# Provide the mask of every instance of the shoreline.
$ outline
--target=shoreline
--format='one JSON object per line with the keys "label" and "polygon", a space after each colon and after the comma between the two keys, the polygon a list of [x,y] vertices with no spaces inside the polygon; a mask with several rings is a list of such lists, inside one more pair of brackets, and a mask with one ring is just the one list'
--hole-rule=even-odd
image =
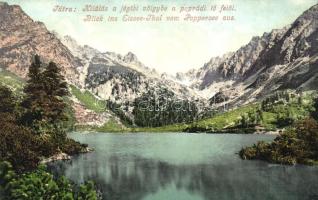
{"label": "shoreline", "polygon": [[284,130],[282,129],[278,129],[280,130],[272,131],[256,131],[247,133],[243,131],[239,132],[229,132],[220,130],[219,132],[194,132],[176,131],[127,131],[117,132],[111,131],[88,131],[74,131],[70,133],[90,134],[94,133],[119,134],[130,134],[134,133],[139,134],[137,133],[156,134],[163,134],[168,133],[185,134],[189,133],[190,134],[235,134],[254,135],[280,135]]}
{"label": "shoreline", "polygon": [[278,129],[274,131],[257,131],[252,134],[261,135],[274,135],[278,136],[279,135],[285,131],[285,129]]}
{"label": "shoreline", "polygon": [[79,154],[70,155],[63,152],[58,153],[51,156],[50,157],[41,159],[39,163],[42,164],[46,164],[57,161],[62,161],[71,160],[74,155],[89,153],[93,152],[95,150],[92,148],[86,147],[86,148],[79,152],[77,153]]}

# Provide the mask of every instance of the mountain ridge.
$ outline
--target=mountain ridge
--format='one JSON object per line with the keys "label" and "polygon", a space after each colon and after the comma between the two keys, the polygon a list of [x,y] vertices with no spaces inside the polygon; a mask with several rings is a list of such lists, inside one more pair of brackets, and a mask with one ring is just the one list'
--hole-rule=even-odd
{"label": "mountain ridge", "polygon": [[[109,101],[119,106],[124,115],[133,121],[136,113],[141,114],[136,109],[136,100],[145,100],[149,96],[149,101],[156,101],[151,95],[165,95],[167,101],[183,101],[195,103],[199,116],[213,105],[217,108],[226,104],[230,107],[240,106],[263,98],[274,91],[287,89],[302,90],[317,89],[318,81],[318,48],[318,4],[310,8],[297,18],[295,22],[280,29],[275,29],[260,36],[253,37],[251,41],[234,52],[230,52],[221,56],[212,58],[199,69],[193,69],[185,73],[178,73],[174,76],[159,73],[143,64],[134,53],[129,52],[125,55],[121,55],[114,52],[102,52],[87,45],[80,45],[70,36],[59,36],[58,33],[49,31],[42,22],[36,22],[23,12],[20,6],[0,2],[0,64],[8,70],[22,77],[26,77],[28,67],[31,62],[32,55],[39,54],[44,62],[53,61],[62,67],[62,71],[69,83],[75,85],[80,89],[89,91],[98,98]],[[154,112],[154,118],[159,114]]]}
{"label": "mountain ridge", "polygon": [[[228,91],[225,95],[229,97],[229,103],[234,104],[241,104],[241,100],[245,98],[244,102],[250,102],[247,98],[258,99],[274,91],[280,89],[316,89],[315,84],[317,81],[317,71],[315,67],[317,64],[317,56],[318,50],[314,47],[318,46],[317,40],[318,34],[318,4],[308,9],[291,24],[286,26],[281,29],[274,29],[270,32],[262,35],[253,37],[249,43],[243,46],[235,52],[228,53],[218,57],[214,57],[202,67],[197,70],[193,69],[185,73],[178,73],[175,78],[182,82],[182,78],[191,80],[190,86],[202,92],[203,93],[212,89],[214,93]],[[302,77],[296,74],[302,72]],[[307,79],[311,81],[304,81]]]}
{"label": "mountain ridge", "polygon": [[63,72],[69,81],[73,82],[74,84],[78,84],[77,79],[79,75],[75,68],[82,65],[71,53],[52,33],[48,31],[43,23],[32,20],[17,4],[12,6],[4,2],[0,3],[0,58],[1,62],[0,65],[5,66],[8,70],[17,74],[22,77],[26,77],[28,68],[31,62],[32,55],[39,54],[45,62],[50,61],[54,61],[59,65],[63,66]]}

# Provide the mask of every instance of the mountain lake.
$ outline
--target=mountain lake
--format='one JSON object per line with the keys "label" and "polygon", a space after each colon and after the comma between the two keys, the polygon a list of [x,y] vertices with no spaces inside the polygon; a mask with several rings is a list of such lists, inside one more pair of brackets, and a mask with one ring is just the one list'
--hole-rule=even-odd
{"label": "mountain lake", "polygon": [[268,141],[274,140],[274,136],[268,135],[220,134],[158,133],[139,133],[123,134],[101,133],[71,133],[70,137],[95,149],[93,152],[76,156],[69,161],[60,161],[50,164],[49,170],[56,175],[64,175],[76,183],[81,183],[91,180],[95,183],[104,200],[241,200],[311,200],[318,199],[318,167],[296,165],[298,166],[286,166],[268,163],[261,161],[251,161],[241,160],[238,153],[242,147],[249,146],[261,140]]}

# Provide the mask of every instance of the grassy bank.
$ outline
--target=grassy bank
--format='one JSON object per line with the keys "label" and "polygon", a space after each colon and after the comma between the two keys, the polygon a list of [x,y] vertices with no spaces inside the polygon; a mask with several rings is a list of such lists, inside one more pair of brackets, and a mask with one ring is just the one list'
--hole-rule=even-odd
{"label": "grassy bank", "polygon": [[73,85],[70,86],[70,91],[72,95],[73,95],[88,109],[94,111],[98,113],[104,112],[106,109],[106,101],[102,100],[99,99],[90,92],[86,90],[82,91],[80,89]]}
{"label": "grassy bank", "polygon": [[[199,120],[189,124],[182,123],[158,127],[144,127],[124,128],[111,121],[100,127],[90,127],[90,130],[101,132],[156,132],[154,133],[163,132],[197,132],[220,133],[253,133],[257,131],[274,131],[284,129],[292,126],[295,121],[303,119],[308,116],[313,109],[313,99],[316,95],[316,92],[306,92],[300,95],[290,92],[285,92],[279,95],[275,94],[265,99],[261,102],[250,104],[218,114],[210,118]],[[259,120],[254,119],[256,114],[259,112],[261,116]],[[246,124],[242,124],[242,118],[246,118]]]}
{"label": "grassy bank", "polygon": [[274,131],[292,126],[295,121],[303,119],[308,116],[313,109],[313,99],[316,95],[316,92],[307,92],[300,95],[290,92],[283,92],[278,98],[276,94],[264,99],[262,102],[246,105],[223,113],[220,113],[211,118],[200,120],[189,125],[188,127],[188,131],[207,132],[231,132],[229,133],[243,132],[252,133],[259,130],[266,131]]}
{"label": "grassy bank", "polygon": [[0,85],[1,85],[5,86],[9,88],[17,94],[22,94],[23,86],[25,82],[26,81],[16,75],[8,71],[1,68],[0,69]]}

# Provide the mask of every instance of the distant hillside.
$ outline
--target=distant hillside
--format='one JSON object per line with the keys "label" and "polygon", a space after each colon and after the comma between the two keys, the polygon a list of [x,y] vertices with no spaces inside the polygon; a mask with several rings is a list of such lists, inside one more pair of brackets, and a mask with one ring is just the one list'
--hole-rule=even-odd
{"label": "distant hillside", "polygon": [[197,89],[200,93],[211,94],[206,96],[213,99],[213,95],[219,92],[223,95],[227,97],[227,103],[231,105],[241,105],[249,102],[253,102],[259,99],[278,90],[290,89],[299,90],[313,90],[318,88],[318,10],[317,4],[306,11],[291,24],[281,29],[273,30],[260,36],[253,37],[249,43],[238,50],[224,55],[220,57],[213,58],[201,68],[197,70],[193,69],[186,73],[178,73],[176,77],[180,82],[185,81],[190,82],[191,87]]}

